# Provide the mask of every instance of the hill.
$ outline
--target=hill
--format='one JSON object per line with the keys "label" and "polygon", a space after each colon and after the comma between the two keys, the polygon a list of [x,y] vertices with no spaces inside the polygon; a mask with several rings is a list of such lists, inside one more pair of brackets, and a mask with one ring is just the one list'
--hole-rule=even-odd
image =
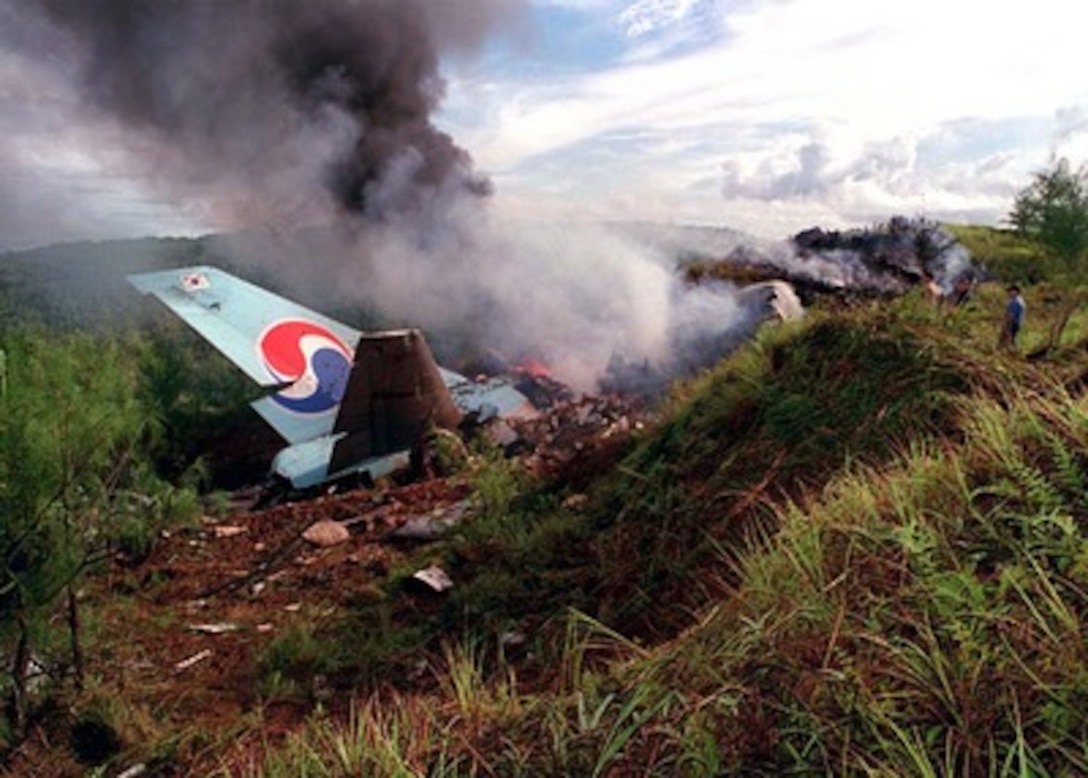
{"label": "hill", "polygon": [[[452,472],[410,487],[391,484],[260,513],[207,504],[205,519],[168,528],[145,561],[124,563],[91,580],[84,595],[95,627],[84,646],[94,681],[80,694],[62,696],[42,725],[61,750],[30,742],[10,756],[9,770],[80,774],[79,757],[159,775],[648,774],[1033,774],[1088,771],[1084,631],[1088,569],[1086,542],[1088,319],[1076,313],[1057,346],[1030,359],[995,349],[1002,290],[988,285],[964,308],[936,309],[918,295],[815,310],[804,324],[772,329],[698,379],[676,386],[666,407],[642,428],[593,437],[567,464],[535,471],[481,449]],[[456,515],[464,521],[440,540],[419,545],[389,537],[407,521]],[[297,534],[317,518],[335,518],[352,528],[347,544],[326,549],[305,545]],[[1036,304],[1025,335],[1025,352],[1047,340],[1049,308]],[[441,567],[454,586],[439,594],[413,574],[429,566]],[[90,756],[79,737],[88,730],[107,734],[113,748]]]}
{"label": "hill", "polygon": [[349,305],[353,302],[334,295],[328,285],[298,283],[298,274],[291,276],[282,271],[291,258],[304,258],[312,279],[322,277],[323,258],[332,254],[337,238],[330,230],[312,229],[290,233],[246,232],[208,235],[198,238],[153,238],[60,244],[0,255],[0,320],[13,323],[36,319],[51,328],[124,328],[133,316],[146,323],[145,313],[153,308],[124,281],[128,274],[200,264],[213,264],[280,292],[290,282],[292,297],[312,306],[320,300],[325,308]]}
{"label": "hill", "polygon": [[[965,305],[936,307],[917,290],[898,298],[822,298],[804,322],[770,328],[714,368],[673,387],[664,405],[649,412],[597,399],[566,401],[545,417],[535,449],[508,458],[484,442],[438,452],[429,478],[257,510],[223,493],[197,493],[201,475],[177,440],[207,447],[211,430],[231,433],[214,444],[223,453],[250,451],[237,420],[241,389],[210,370],[196,383],[181,380],[195,356],[171,336],[157,344],[104,332],[56,339],[78,356],[93,342],[166,428],[123,452],[122,466],[140,457],[174,465],[176,486],[153,492],[143,467],[117,483],[118,526],[79,523],[112,539],[69,606],[46,614],[55,629],[81,612],[80,675],[63,631],[38,636],[30,737],[5,755],[4,774],[351,775],[1077,774],[1088,771],[1084,628],[1086,597],[1088,314],[1076,309],[1056,336],[1053,326],[1081,290],[1067,275],[1064,283],[1028,287],[1029,317],[1018,352],[996,348],[1004,292],[986,282]],[[323,520],[347,530],[340,544],[324,547],[302,539],[304,530]],[[120,268],[146,261],[137,245],[108,248]],[[187,257],[202,243],[178,242],[160,255],[164,263]],[[1000,279],[1011,267],[1001,255],[989,270]],[[32,331],[26,347],[46,348]]]}

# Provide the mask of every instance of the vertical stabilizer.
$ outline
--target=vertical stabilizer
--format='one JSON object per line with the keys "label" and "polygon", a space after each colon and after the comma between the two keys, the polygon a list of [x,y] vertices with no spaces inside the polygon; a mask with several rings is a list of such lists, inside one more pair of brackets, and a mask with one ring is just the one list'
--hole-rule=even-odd
{"label": "vertical stabilizer", "polygon": [[418,329],[363,334],[356,344],[354,365],[333,431],[347,433],[334,447],[330,471],[334,473],[364,459],[411,448],[430,426],[455,428],[463,416],[452,399],[428,345]]}

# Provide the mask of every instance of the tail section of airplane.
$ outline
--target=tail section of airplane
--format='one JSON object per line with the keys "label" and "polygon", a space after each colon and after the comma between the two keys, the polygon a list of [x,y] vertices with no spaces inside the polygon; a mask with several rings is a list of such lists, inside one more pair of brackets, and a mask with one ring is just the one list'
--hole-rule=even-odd
{"label": "tail section of airplane", "polygon": [[129,276],[129,280],[139,291],[154,295],[270,394],[251,405],[290,445],[275,457],[272,471],[301,489],[354,474],[367,474],[376,479],[408,463],[408,453],[430,427],[455,428],[466,412],[482,418],[531,415],[534,411],[524,396],[500,380],[480,384],[438,366],[421,332],[416,329],[363,333],[217,269],[203,266]]}
{"label": "tail section of airplane", "polygon": [[317,348],[302,341],[307,337],[316,338],[341,350],[351,351],[361,332],[216,268],[205,266],[196,266],[127,276],[129,282],[141,292],[155,296],[253,379],[264,387],[284,384],[284,375],[304,367],[301,362]]}

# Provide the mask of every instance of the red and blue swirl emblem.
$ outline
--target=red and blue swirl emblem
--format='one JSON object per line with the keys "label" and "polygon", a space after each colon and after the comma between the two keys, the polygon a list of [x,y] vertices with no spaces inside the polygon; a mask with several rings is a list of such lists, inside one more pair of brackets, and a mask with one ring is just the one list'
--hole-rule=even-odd
{"label": "red and blue swirl emblem", "polygon": [[258,340],[258,350],[261,358],[272,375],[278,380],[292,385],[271,397],[274,401],[288,410],[302,414],[320,414],[331,410],[340,404],[345,392],[353,361],[353,352],[339,337],[326,328],[305,320],[284,320],[271,325]]}

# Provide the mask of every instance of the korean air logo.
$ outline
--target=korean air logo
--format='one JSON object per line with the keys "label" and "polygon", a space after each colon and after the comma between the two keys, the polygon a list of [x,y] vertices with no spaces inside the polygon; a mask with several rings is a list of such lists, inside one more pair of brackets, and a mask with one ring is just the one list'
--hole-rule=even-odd
{"label": "korean air logo", "polygon": [[339,405],[344,395],[353,362],[353,352],[339,337],[326,328],[306,320],[285,320],[273,324],[263,333],[258,342],[259,355],[271,374],[278,380],[292,385],[272,396],[273,401],[291,411],[308,415],[325,413]]}

